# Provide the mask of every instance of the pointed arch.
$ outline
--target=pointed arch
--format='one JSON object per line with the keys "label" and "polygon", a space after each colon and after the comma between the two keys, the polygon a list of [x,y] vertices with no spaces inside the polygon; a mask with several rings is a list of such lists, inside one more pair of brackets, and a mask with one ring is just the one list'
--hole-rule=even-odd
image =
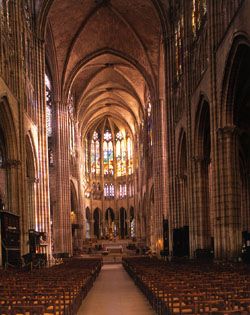
{"label": "pointed arch", "polygon": [[221,126],[232,126],[234,123],[237,104],[235,104],[235,93],[237,85],[236,82],[239,82],[240,77],[239,76],[241,66],[244,62],[244,56],[247,56],[250,48],[250,41],[249,37],[245,34],[237,34],[234,39],[226,61],[221,91],[221,116],[220,122]]}

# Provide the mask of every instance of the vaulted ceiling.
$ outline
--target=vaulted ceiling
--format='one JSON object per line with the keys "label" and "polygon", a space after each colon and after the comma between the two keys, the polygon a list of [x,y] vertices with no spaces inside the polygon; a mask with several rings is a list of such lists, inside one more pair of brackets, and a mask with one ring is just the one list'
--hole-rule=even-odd
{"label": "vaulted ceiling", "polygon": [[162,25],[161,20],[160,1],[153,0],[55,0],[50,2],[50,7],[48,15],[46,35],[46,48],[47,60],[51,67],[52,76],[59,98],[65,98],[70,89],[76,100],[77,119],[83,133],[102,117],[111,116],[129,126],[131,132],[135,133],[145,114],[145,97],[157,87],[158,81],[160,59],[159,55],[162,37]]}

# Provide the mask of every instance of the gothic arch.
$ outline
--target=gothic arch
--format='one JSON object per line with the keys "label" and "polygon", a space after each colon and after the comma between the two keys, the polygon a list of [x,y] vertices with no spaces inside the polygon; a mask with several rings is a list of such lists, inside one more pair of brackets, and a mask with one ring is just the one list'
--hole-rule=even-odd
{"label": "gothic arch", "polygon": [[125,208],[121,207],[119,211],[120,225],[120,236],[123,240],[126,236],[127,238],[128,233],[127,218],[127,213]]}
{"label": "gothic arch", "polygon": [[187,176],[187,142],[186,133],[184,129],[182,128],[179,135],[178,147],[178,151],[177,158],[178,156],[177,165],[178,174]]}
{"label": "gothic arch", "polygon": [[240,248],[244,241],[243,232],[250,232],[250,215],[249,208],[250,204],[249,199],[250,194],[249,183],[249,169],[242,170],[244,165],[250,165],[250,134],[249,130],[250,122],[249,108],[250,98],[250,41],[248,37],[243,34],[239,34],[234,38],[232,46],[229,52],[224,73],[224,77],[222,86],[221,107],[221,128],[218,129],[218,137],[220,142],[218,150],[220,161],[219,167],[220,177],[220,198],[223,202],[223,206],[219,210],[222,216],[229,219],[226,225],[220,227],[219,233],[231,236],[223,241],[215,239],[216,243],[216,250],[218,254],[226,257],[230,255],[235,256],[240,255]]}
{"label": "gothic arch", "polygon": [[156,219],[155,217],[154,200],[154,185],[152,185],[150,191],[149,199],[148,212],[147,217],[149,218],[149,222],[147,234],[148,234],[148,245],[151,246],[155,243],[153,238],[154,234],[154,223]]}
{"label": "gothic arch", "polygon": [[94,225],[94,235],[98,240],[100,237],[100,224],[101,214],[101,210],[98,208],[96,208],[93,213]]}
{"label": "gothic arch", "polygon": [[234,124],[236,104],[235,103],[235,97],[236,83],[239,79],[240,67],[245,54],[246,54],[249,49],[250,45],[250,39],[244,34],[238,34],[234,39],[226,61],[223,79],[221,93],[221,113],[220,122],[221,126],[231,126]]}
{"label": "gothic arch", "polygon": [[4,194],[5,194],[3,202],[5,203],[6,209],[15,213],[20,213],[20,208],[19,191],[20,187],[18,183],[19,183],[19,177],[20,153],[18,142],[17,126],[15,124],[14,118],[12,114],[11,105],[7,96],[2,94],[0,97],[0,128],[3,150],[4,158],[4,162],[1,169],[4,169],[5,177],[6,181],[5,182],[6,186]]}
{"label": "gothic arch", "polygon": [[189,256],[189,250],[190,252],[189,243],[189,232],[190,216],[188,204],[189,199],[188,186],[188,155],[187,140],[186,131],[182,128],[179,134],[179,139],[177,148],[177,163],[176,186],[176,193],[178,196],[176,203],[176,210],[173,214],[173,251],[173,255],[182,257],[185,256]]}
{"label": "gothic arch", "polygon": [[7,96],[5,95],[0,95],[0,126],[1,126],[5,136],[6,140],[6,155],[7,159],[13,160],[17,160],[19,158],[19,154],[17,138],[18,137],[17,132],[17,127],[15,124],[14,119],[12,114],[11,105]]}
{"label": "gothic arch", "polygon": [[27,209],[25,215],[26,219],[24,220],[27,225],[26,229],[33,229],[37,230],[38,226],[38,219],[39,213],[38,215],[37,199],[38,195],[37,194],[37,183],[38,179],[37,170],[37,156],[36,152],[33,137],[30,131],[26,136],[25,140],[26,152],[26,183],[27,191],[26,189],[27,195],[26,194],[27,202]]}
{"label": "gothic arch", "polygon": [[78,209],[78,197],[77,190],[75,186],[75,185],[71,179],[70,183],[71,199],[71,211],[72,211],[76,213],[77,213]]}
{"label": "gothic arch", "polygon": [[197,109],[195,123],[194,151],[193,162],[193,173],[195,190],[194,199],[194,211],[192,221],[194,228],[194,241],[196,249],[211,249],[211,230],[213,227],[211,220],[210,206],[211,202],[211,140],[210,117],[210,108],[209,103],[205,96],[201,96]]}
{"label": "gothic arch", "polygon": [[210,129],[210,108],[209,103],[206,97],[201,95],[200,100],[197,109],[196,113],[195,122],[195,129],[194,141],[195,145],[194,146],[194,151],[195,149],[194,155],[197,156],[205,158],[210,159],[211,140]]}

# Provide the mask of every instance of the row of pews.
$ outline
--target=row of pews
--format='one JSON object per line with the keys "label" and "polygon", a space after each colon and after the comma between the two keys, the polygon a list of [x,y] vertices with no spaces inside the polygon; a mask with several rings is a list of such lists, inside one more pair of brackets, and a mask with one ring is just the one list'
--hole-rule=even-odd
{"label": "row of pews", "polygon": [[123,258],[123,264],[125,269],[137,285],[147,297],[152,306],[159,315],[179,314],[195,314],[232,315],[230,314],[245,315],[250,314],[250,270],[249,266],[241,264],[219,263],[221,264],[208,264],[193,262],[172,262],[172,263],[159,260],[157,258],[139,257]]}
{"label": "row of pews", "polygon": [[0,315],[75,315],[77,312],[83,300],[92,286],[101,269],[102,263],[102,259],[71,259],[61,264],[48,268],[37,270],[33,272],[28,272],[13,270],[0,270]]}

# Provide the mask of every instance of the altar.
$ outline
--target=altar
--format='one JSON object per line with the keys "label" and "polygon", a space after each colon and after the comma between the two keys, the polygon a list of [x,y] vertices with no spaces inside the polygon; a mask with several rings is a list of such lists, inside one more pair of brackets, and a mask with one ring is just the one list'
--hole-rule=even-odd
{"label": "altar", "polygon": [[110,253],[123,253],[123,246],[121,245],[115,245],[109,244],[107,245],[103,245],[104,250],[109,252]]}

